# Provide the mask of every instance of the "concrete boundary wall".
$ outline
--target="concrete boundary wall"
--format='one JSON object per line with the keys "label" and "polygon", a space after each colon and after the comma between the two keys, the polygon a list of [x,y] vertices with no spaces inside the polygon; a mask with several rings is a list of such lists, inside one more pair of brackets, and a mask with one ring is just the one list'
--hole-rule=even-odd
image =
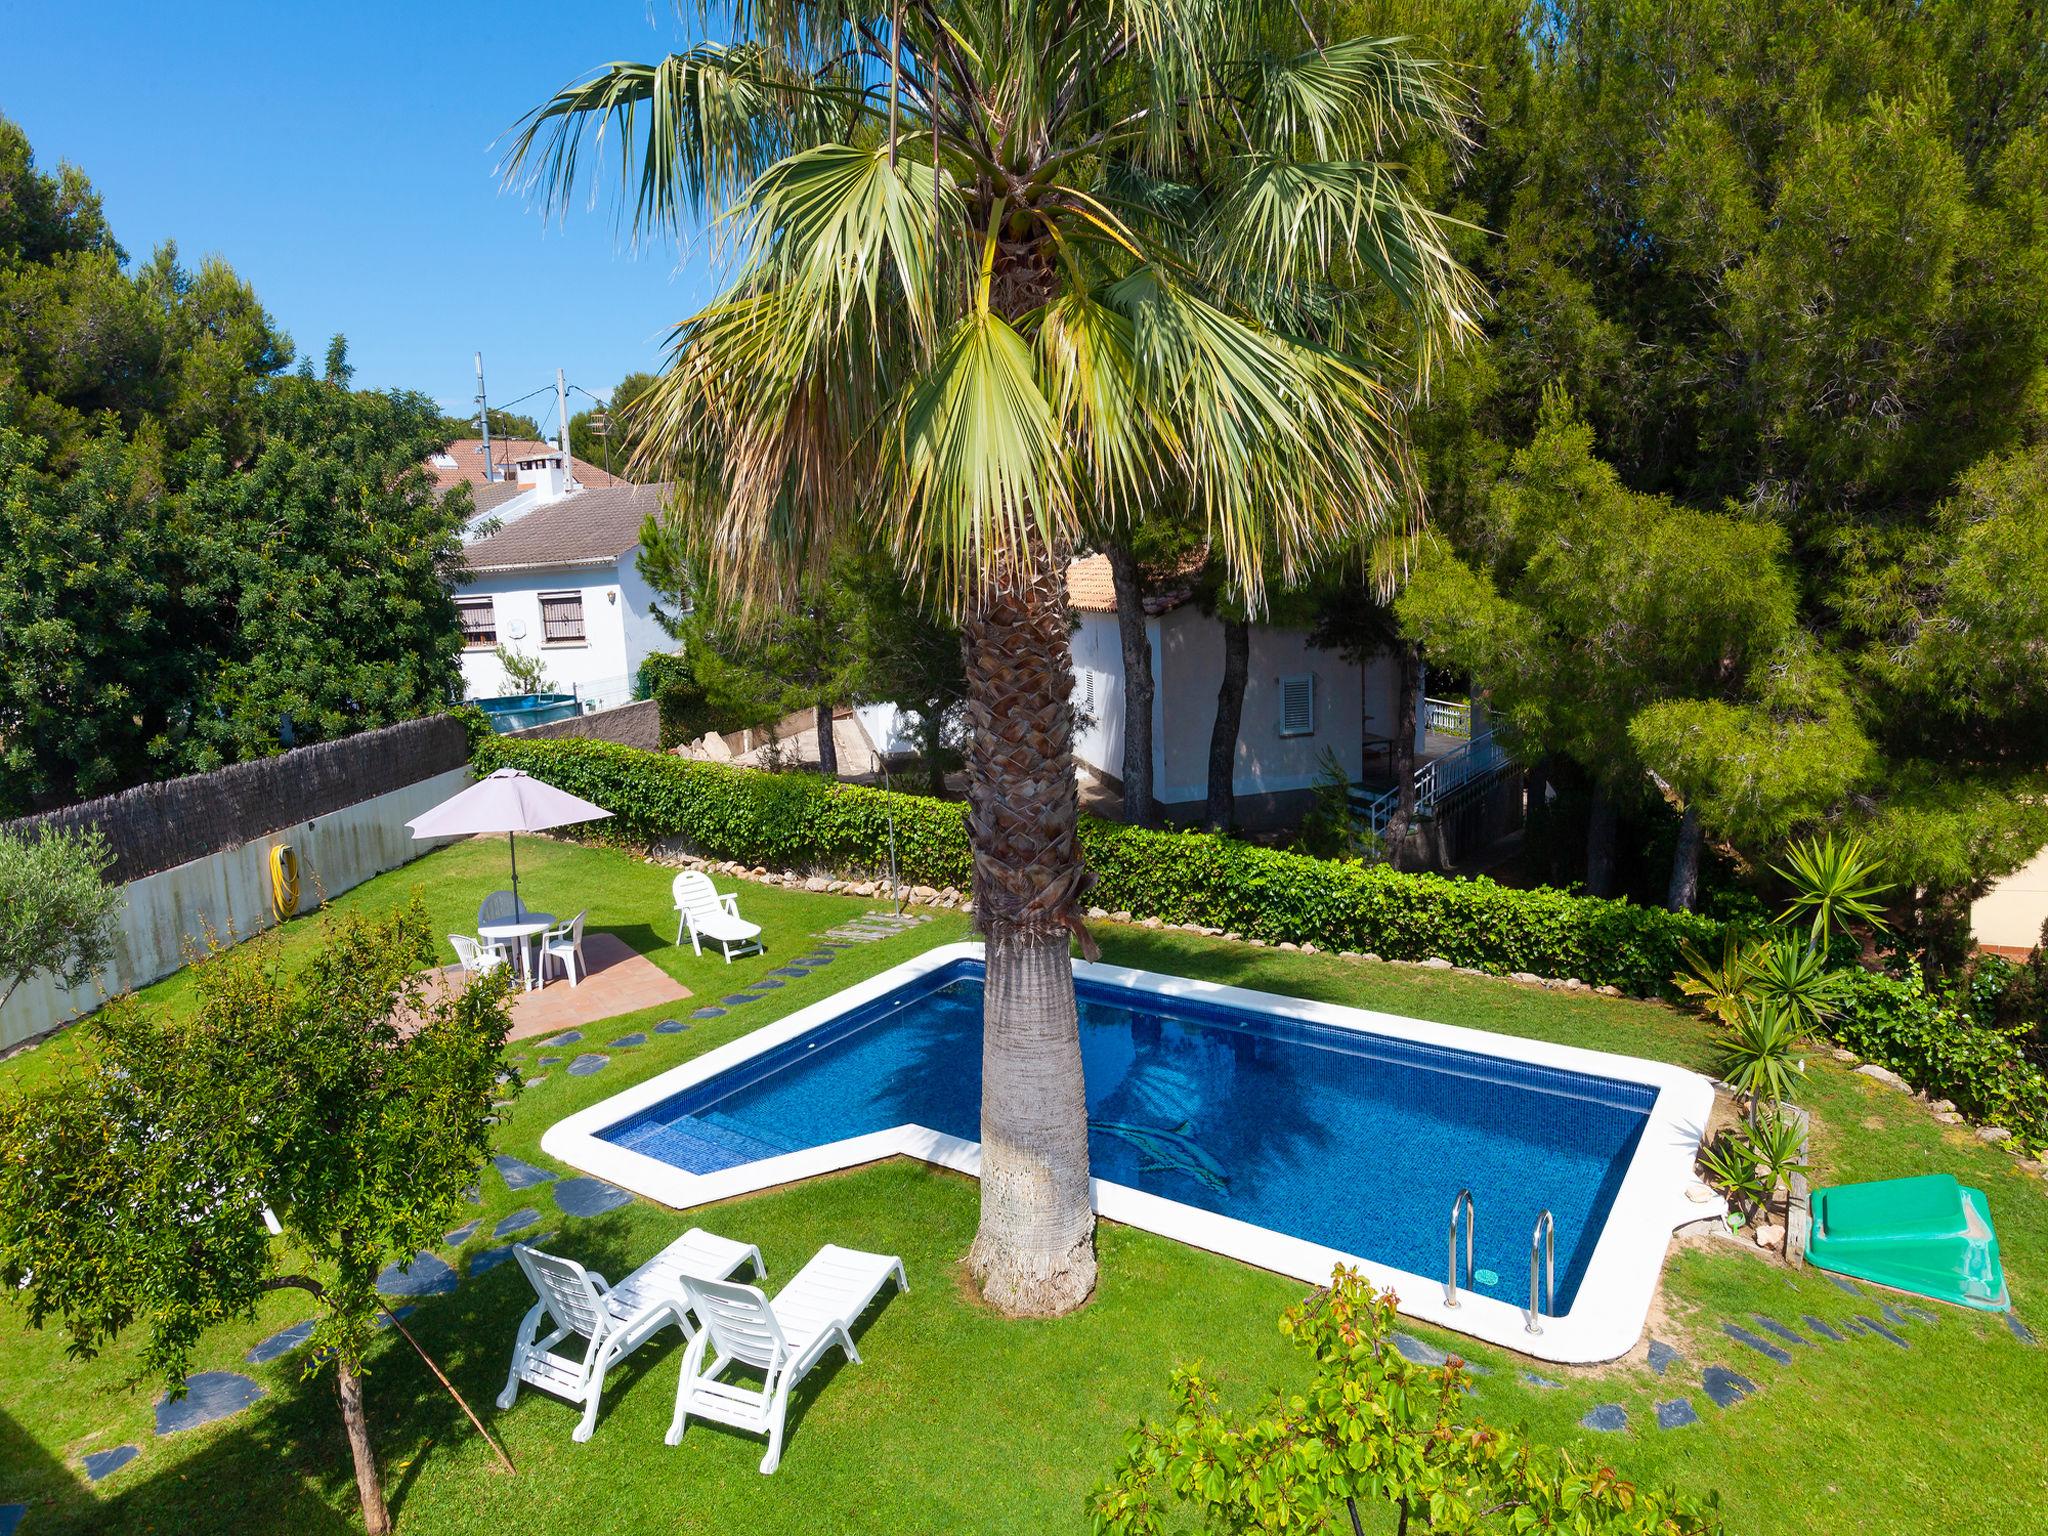
{"label": "concrete boundary wall", "polygon": [[0,1009],[0,1051],[15,1046],[90,1012],[115,995],[158,980],[184,965],[213,935],[224,940],[249,937],[272,925],[270,853],[275,845],[288,844],[296,851],[300,872],[299,912],[306,912],[375,875],[397,867],[450,839],[415,841],[403,824],[466,787],[471,775],[466,764],[434,772],[414,782],[127,882],[115,963],[79,989],[64,989],[48,976],[31,977]]}

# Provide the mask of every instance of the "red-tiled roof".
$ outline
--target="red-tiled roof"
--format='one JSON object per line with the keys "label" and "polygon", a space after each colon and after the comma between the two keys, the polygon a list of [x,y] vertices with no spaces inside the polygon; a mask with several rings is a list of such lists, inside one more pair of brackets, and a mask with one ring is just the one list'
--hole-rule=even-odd
{"label": "red-tiled roof", "polygon": [[[431,458],[426,466],[435,478],[437,487],[444,490],[464,481],[475,485],[487,482],[481,439],[463,438],[451,441],[444,453],[455,461],[452,465],[437,463]],[[555,445],[544,441],[494,438],[491,443],[490,463],[502,473],[517,460],[559,452]],[[602,487],[611,482],[602,468],[572,457],[572,471],[576,479],[587,487]]]}
{"label": "red-tiled roof", "polygon": [[[1115,614],[1118,610],[1113,574],[1106,555],[1094,554],[1073,560],[1068,567],[1067,580],[1070,605],[1077,612]],[[1176,608],[1192,598],[1190,579],[1206,560],[1205,551],[1190,556],[1171,583],[1146,595],[1142,603],[1145,613],[1155,616]]]}

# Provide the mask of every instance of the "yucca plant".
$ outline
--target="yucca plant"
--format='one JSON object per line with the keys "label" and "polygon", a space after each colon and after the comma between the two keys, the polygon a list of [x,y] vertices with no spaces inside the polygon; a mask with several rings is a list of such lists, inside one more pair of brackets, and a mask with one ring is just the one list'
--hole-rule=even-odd
{"label": "yucca plant", "polygon": [[1451,253],[1452,229],[1413,197],[1393,156],[1421,137],[1462,145],[1465,96],[1449,70],[1392,40],[1315,34],[1294,0],[899,0],[893,4],[742,0],[717,12],[734,42],[707,42],[654,64],[609,64],[541,105],[516,130],[507,172],[549,206],[566,207],[593,142],[609,154],[636,235],[671,235],[708,216],[721,237],[729,281],[719,299],[675,328],[665,375],[636,411],[637,472],[679,483],[676,505],[720,588],[771,605],[848,530],[884,545],[925,594],[961,617],[969,687],[968,776],[976,922],[987,939],[980,1228],[968,1259],[986,1297],[1005,1310],[1054,1315],[1085,1300],[1094,1278],[1085,1104],[1068,945],[1087,880],[1077,843],[1064,568],[1076,540],[1169,504],[1191,510],[1246,603],[1363,534],[1408,520],[1419,498],[1399,425],[1405,396],[1439,351],[1474,332],[1477,288]]}
{"label": "yucca plant", "polygon": [[1760,1170],[1756,1150],[1749,1137],[1738,1129],[1723,1132],[1702,1150],[1698,1160],[1700,1168],[1710,1183],[1721,1189],[1747,1217],[1765,1209],[1771,1190]]}
{"label": "yucca plant", "polygon": [[1838,842],[1831,832],[1822,838],[1806,838],[1787,849],[1786,866],[1773,866],[1775,871],[1795,888],[1780,921],[1809,920],[1812,946],[1824,951],[1833,937],[1857,922],[1883,932],[1887,926],[1876,898],[1895,887],[1892,882],[1879,881],[1881,861],[1866,852],[1866,844],[1860,836]]}
{"label": "yucca plant", "polygon": [[1809,1168],[1801,1156],[1802,1131],[1798,1123],[1775,1110],[1758,1119],[1753,1125],[1747,1141],[1758,1176],[1764,1184],[1769,1198],[1775,1198],[1778,1188],[1789,1183],[1791,1175],[1808,1173]]}
{"label": "yucca plant", "polygon": [[1759,942],[1731,927],[1724,930],[1719,957],[1708,957],[1689,940],[1681,942],[1681,957],[1687,969],[1672,978],[1678,990],[1696,1004],[1704,1014],[1725,1026],[1733,1024],[1739,1015],[1744,997],[1749,997],[1752,978],[1752,958],[1760,946]]}
{"label": "yucca plant", "polygon": [[1826,951],[1815,947],[1804,937],[1780,930],[1771,940],[1755,945],[1748,956],[1744,995],[1789,1017],[1799,1033],[1810,1033],[1838,1012],[1849,984],[1849,971],[1830,968]]}
{"label": "yucca plant", "polygon": [[1793,1098],[1804,1071],[1804,1062],[1793,1053],[1801,1031],[1796,1017],[1770,1004],[1745,999],[1719,1042],[1719,1064],[1724,1080],[1746,1100],[1751,1125],[1757,1124],[1762,1104],[1777,1104]]}

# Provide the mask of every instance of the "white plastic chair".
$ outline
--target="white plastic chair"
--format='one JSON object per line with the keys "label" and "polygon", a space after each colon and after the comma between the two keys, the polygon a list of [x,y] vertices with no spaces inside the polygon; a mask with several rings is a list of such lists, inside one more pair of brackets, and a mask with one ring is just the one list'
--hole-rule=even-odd
{"label": "white plastic chair", "polygon": [[[760,1472],[771,1475],[779,1464],[790,1391],[830,1348],[841,1347],[852,1362],[861,1362],[850,1329],[892,1276],[900,1290],[907,1291],[907,1278],[900,1258],[825,1245],[770,1302],[756,1286],[684,1276],[684,1284],[701,1325],[685,1352],[667,1444],[678,1445],[691,1415],[769,1437]],[[762,1373],[760,1388],[717,1381],[726,1366],[737,1363]]]}
{"label": "white plastic chair", "polygon": [[583,931],[588,909],[581,911],[569,922],[558,924],[546,930],[541,939],[543,972],[549,959],[560,961],[572,988],[578,985],[580,976],[586,973],[582,953]]}
{"label": "white plastic chair", "polygon": [[481,903],[478,912],[478,924],[479,928],[497,923],[518,921],[526,913],[523,905],[510,890],[500,890],[492,893]]}
{"label": "white plastic chair", "polygon": [[701,942],[708,939],[718,945],[728,965],[736,954],[765,952],[760,939],[761,927],[739,917],[736,894],[719,894],[708,876],[700,871],[683,871],[672,882],[672,896],[679,915],[677,945],[688,932],[695,953],[701,955]]}
{"label": "white plastic chair", "polygon": [[471,976],[485,975],[507,964],[510,958],[502,948],[462,934],[450,934],[448,937],[463,970]]}
{"label": "white plastic chair", "polygon": [[[500,1409],[512,1408],[522,1383],[585,1407],[572,1439],[586,1442],[594,1430],[605,1376],[613,1365],[672,1324],[693,1337],[686,1284],[690,1275],[721,1282],[750,1263],[756,1278],[766,1275],[759,1248],[692,1228],[613,1287],[574,1261],[520,1245],[513,1252],[539,1299],[520,1323],[506,1384],[496,1402]],[[564,1340],[581,1340],[581,1358],[552,1352]],[[542,1318],[552,1321],[554,1330],[541,1337]]]}

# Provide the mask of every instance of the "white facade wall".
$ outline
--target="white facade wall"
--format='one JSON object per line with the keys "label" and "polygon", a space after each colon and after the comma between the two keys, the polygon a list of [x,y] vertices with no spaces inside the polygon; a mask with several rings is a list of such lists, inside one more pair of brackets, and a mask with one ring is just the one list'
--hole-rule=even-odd
{"label": "white facade wall", "polygon": [[[673,649],[674,644],[653,615],[656,593],[638,570],[637,547],[612,564],[553,571],[480,572],[461,587],[459,597],[490,596],[493,600],[499,641],[515,651],[542,656],[553,691],[574,692],[607,707],[629,701],[641,663],[653,652]],[[576,590],[582,594],[585,635],[583,643],[542,641],[541,594]],[[461,658],[466,698],[496,697],[505,690],[505,672],[491,647],[464,651]]]}
{"label": "white facade wall", "polygon": [[212,938],[227,941],[249,937],[273,924],[269,860],[272,847],[288,843],[297,853],[300,872],[299,912],[306,912],[375,875],[397,867],[453,839],[414,840],[403,824],[459,792],[471,779],[465,765],[346,808],[132,882],[125,887],[115,961],[104,973],[75,989],[64,989],[46,975],[29,979],[0,1008],[0,1049],[11,1047],[93,1010],[115,995],[153,982],[180,968]]}
{"label": "white facade wall", "polygon": [[[1120,635],[1115,614],[1081,613],[1080,622],[1072,637],[1074,689],[1071,699],[1080,720],[1075,739],[1075,757],[1096,771],[1121,780],[1123,769],[1124,707],[1124,673]],[[1148,621],[1148,632],[1153,636],[1155,678],[1158,664],[1156,649],[1157,621]]]}

